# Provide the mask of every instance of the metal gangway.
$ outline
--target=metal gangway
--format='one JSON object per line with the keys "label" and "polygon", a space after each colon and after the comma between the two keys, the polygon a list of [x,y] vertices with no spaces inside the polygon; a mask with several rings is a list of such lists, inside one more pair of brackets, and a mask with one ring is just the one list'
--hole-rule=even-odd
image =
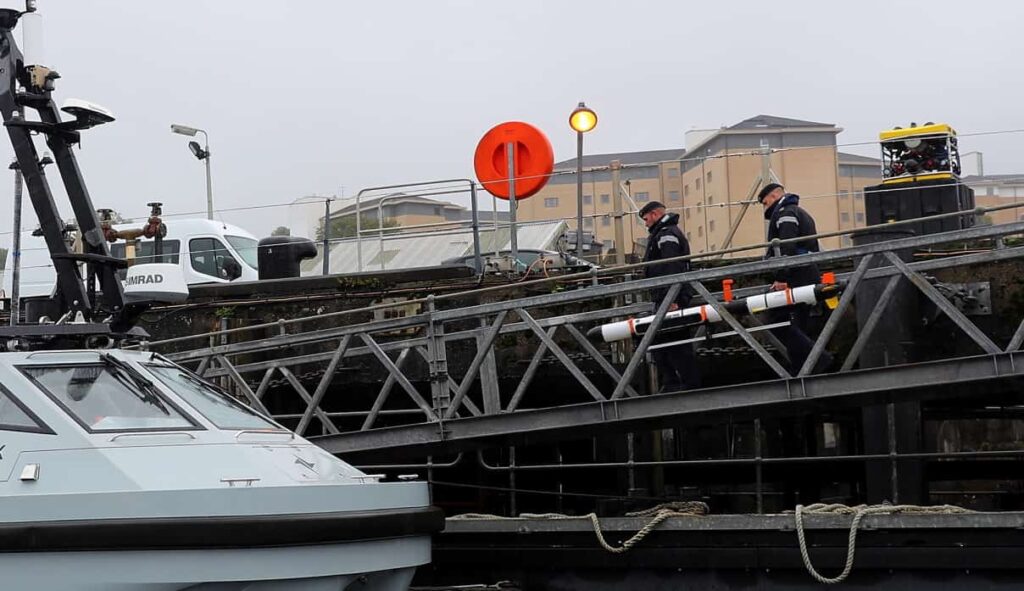
{"label": "metal gangway", "polygon": [[[152,342],[147,346],[209,378],[223,379],[253,406],[268,412],[263,400],[273,380],[284,380],[302,401],[302,415],[277,415],[332,453],[414,451],[418,457],[496,445],[512,445],[541,438],[568,438],[652,428],[687,420],[719,417],[754,418],[832,404],[851,405],[934,399],[962,394],[965,388],[1005,388],[1024,375],[1024,362],[1019,351],[1024,338],[1024,317],[1012,319],[1016,327],[1009,339],[985,333],[925,276],[937,271],[1024,258],[1024,246],[1011,245],[1005,238],[1024,233],[1024,221],[1000,225],[981,225],[944,233],[906,237],[799,256],[801,263],[816,263],[822,268],[853,268],[836,276],[847,287],[822,329],[804,366],[792,375],[759,339],[772,339],[770,332],[740,323],[708,288],[730,278],[739,282],[794,264],[788,258],[743,262],[671,276],[627,281],[623,277],[643,264],[593,270],[585,273],[418,299],[424,311],[408,317],[346,323],[346,319],[389,304],[316,316],[315,321],[337,325],[302,331],[310,317]],[[658,308],[651,329],[614,364],[605,345],[595,345],[586,338],[587,327],[651,311],[651,305],[633,297],[655,288],[669,288],[668,303],[686,283],[723,318],[726,331],[706,338],[739,338],[772,373],[773,379],[658,395],[642,395],[635,384],[656,331],[668,310],[667,302]],[[976,355],[946,357],[925,362],[860,369],[854,367],[890,308],[898,288],[910,284],[957,326],[976,348]],[[362,419],[359,429],[339,428],[336,414],[324,409],[325,398],[344,395],[344,385],[332,384],[340,368],[356,357],[374,358],[388,373],[371,405],[356,412]],[[537,345],[521,379],[513,388],[498,381],[494,358],[504,335],[526,335]],[[813,375],[812,371],[854,305],[871,310],[837,372]],[[552,406],[531,390],[543,360],[553,358],[579,384],[572,401]],[[574,288],[503,300],[502,290],[552,284],[575,280]],[[449,373],[449,348],[471,342],[476,350],[464,373]],[[429,370],[429,386],[417,387],[404,368],[413,356],[422,358]],[[857,301],[858,285],[873,280],[885,284],[876,301]],[[582,357],[609,377],[602,388],[578,365]],[[688,257],[696,260],[780,244],[747,245]],[[295,367],[325,367],[317,383],[302,382]],[[950,247],[961,250],[907,261],[899,254]],[[849,231],[823,233],[820,237],[893,229],[918,219]],[[471,296],[490,300],[453,308],[442,307],[447,299]],[[964,217],[1016,206],[1009,205],[927,218]],[[765,291],[762,285],[735,290],[737,298]],[[391,412],[387,426],[380,426],[380,417]],[[969,242],[985,247],[962,250]],[[214,344],[226,336],[234,342]]]}

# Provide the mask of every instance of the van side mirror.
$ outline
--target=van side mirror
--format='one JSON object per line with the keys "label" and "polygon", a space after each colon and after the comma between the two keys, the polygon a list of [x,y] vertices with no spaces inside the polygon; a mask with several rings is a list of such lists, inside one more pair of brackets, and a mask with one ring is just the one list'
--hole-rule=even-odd
{"label": "van side mirror", "polygon": [[242,269],[240,264],[232,257],[228,256],[223,258],[219,266],[220,276],[228,281],[232,281],[242,276]]}

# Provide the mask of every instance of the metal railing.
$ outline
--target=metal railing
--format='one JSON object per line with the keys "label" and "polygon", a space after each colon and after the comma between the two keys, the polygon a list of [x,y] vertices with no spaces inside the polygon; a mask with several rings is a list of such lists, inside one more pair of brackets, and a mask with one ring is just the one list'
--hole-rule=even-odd
{"label": "metal railing", "polygon": [[[373,431],[383,413],[405,418],[408,425],[439,423],[443,438],[447,423],[456,419],[509,416],[526,409],[544,408],[544,401],[531,398],[530,388],[544,359],[551,357],[577,382],[580,399],[601,405],[640,397],[633,383],[652,341],[668,310],[667,303],[657,309],[653,323],[622,366],[611,364],[601,346],[589,342],[580,327],[651,311],[649,303],[624,304],[624,296],[657,288],[670,290],[664,302],[670,302],[685,282],[719,313],[728,326],[781,381],[801,387],[828,346],[840,322],[848,315],[862,281],[885,278],[887,284],[879,299],[865,304],[875,307],[841,365],[839,375],[850,372],[893,297],[896,285],[906,280],[937,307],[987,355],[995,356],[1016,351],[1024,341],[1024,321],[1019,325],[1007,347],[1001,347],[945,298],[922,274],[953,267],[1024,258],[1024,247],[1007,247],[906,263],[896,253],[968,241],[993,240],[1024,232],[1024,222],[994,226],[979,226],[946,233],[912,237],[799,256],[799,264],[833,265],[854,262],[854,270],[837,277],[848,284],[802,367],[790,371],[754,337],[771,338],[770,331],[754,332],[740,323],[717,300],[704,283],[759,275],[792,266],[793,259],[772,259],[688,272],[684,274],[600,285],[595,279],[606,270],[577,275],[594,279],[591,287],[441,310],[436,305],[444,296],[422,298],[425,312],[413,316],[340,326],[207,347],[167,355],[180,363],[198,364],[197,371],[209,377],[224,376],[258,408],[276,373],[281,375],[306,404],[296,428],[303,435],[316,417],[322,434],[343,434],[333,420],[339,417],[320,408],[338,369],[354,357],[370,357],[383,367],[387,375],[371,405],[346,415],[364,417],[357,431]],[[524,334],[536,340],[536,349],[517,384],[502,391],[494,360],[503,335]],[[475,353],[460,375],[449,374],[448,348],[466,340],[474,343]],[[420,392],[404,369],[413,356],[426,362],[429,399]],[[312,394],[291,369],[297,365],[327,364]],[[573,358],[592,363],[610,386],[600,387]],[[397,388],[404,396],[403,415],[398,415],[392,392]],[[765,288],[758,286],[736,291],[737,298]],[[466,292],[474,296],[497,292],[496,287]],[[187,337],[152,343],[151,347],[183,342]],[[564,313],[590,303],[597,309]],[[747,250],[772,244],[739,246],[731,250]],[[253,388],[243,375],[255,376]],[[262,354],[266,359],[252,360],[253,353]],[[394,337],[396,330],[413,334]],[[226,332],[241,336],[242,329]]]}

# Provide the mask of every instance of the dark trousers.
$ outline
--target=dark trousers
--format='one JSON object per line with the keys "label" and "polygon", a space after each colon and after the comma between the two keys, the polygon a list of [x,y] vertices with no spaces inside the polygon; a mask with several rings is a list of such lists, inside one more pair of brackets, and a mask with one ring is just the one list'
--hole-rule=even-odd
{"label": "dark trousers", "polygon": [[[700,388],[700,377],[693,345],[689,343],[652,351],[652,356],[658,371],[661,392],[670,392]],[[689,331],[672,332],[673,338],[670,340],[683,340],[690,337]]]}
{"label": "dark trousers", "polygon": [[[776,323],[786,321],[790,322],[789,326],[777,328],[771,331],[785,346],[790,359],[789,370],[792,375],[796,375],[803,366],[813,347],[814,342],[808,335],[811,308],[807,305],[797,305],[786,309],[769,310],[767,314],[769,323]],[[826,350],[819,359],[818,367],[826,367],[831,361],[831,356]]]}

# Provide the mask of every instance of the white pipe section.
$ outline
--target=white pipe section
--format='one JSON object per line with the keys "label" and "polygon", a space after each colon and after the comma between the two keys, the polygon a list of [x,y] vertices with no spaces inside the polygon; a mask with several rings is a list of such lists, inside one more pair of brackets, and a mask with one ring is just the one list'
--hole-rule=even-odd
{"label": "white pipe section", "polygon": [[[770,292],[745,298],[744,302],[748,313],[759,313],[769,309],[775,309],[798,304],[813,304],[817,302],[814,284],[795,288]],[[601,325],[601,335],[605,342],[619,341],[642,334],[647,325],[653,322],[654,315]],[[695,321],[714,323],[719,322],[723,319],[710,305],[706,304],[668,312],[665,317],[665,322],[678,319],[689,318]]]}

